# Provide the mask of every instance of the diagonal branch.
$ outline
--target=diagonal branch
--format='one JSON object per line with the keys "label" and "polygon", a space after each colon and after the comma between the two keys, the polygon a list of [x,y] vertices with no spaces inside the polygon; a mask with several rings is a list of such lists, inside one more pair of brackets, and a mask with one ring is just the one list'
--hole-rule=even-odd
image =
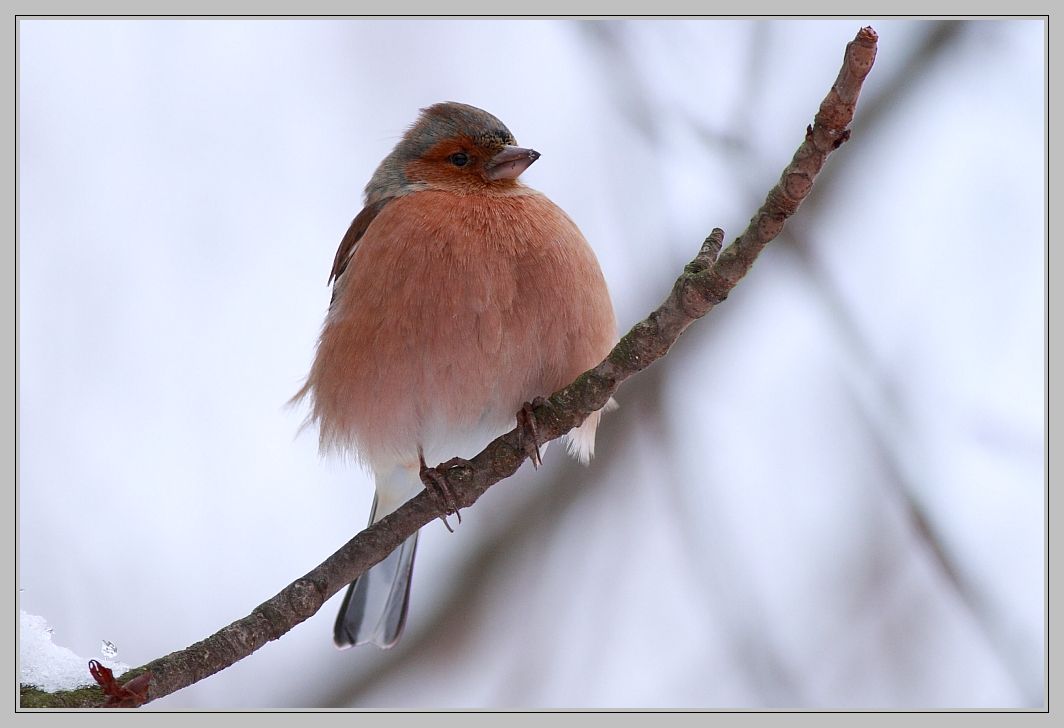
{"label": "diagonal branch", "polygon": [[[828,155],[846,141],[861,86],[875,59],[878,35],[870,28],[863,28],[847,46],[841,71],[806,133],[805,139],[743,234],[721,252],[724,232],[716,228],[705,240],[696,258],[686,266],[665,302],[623,337],[605,361],[533,408],[540,443],[556,439],[584,421],[588,415],[604,407],[621,383],[666,354],[685,329],[721,302],[748,271],[763,248],[775,237],[809,192]],[[327,560],[244,617],[202,641],[131,671],[125,677],[135,677],[151,671],[148,700],[157,699],[190,685],[232,665],[315,614],[330,597],[379,562],[423,526],[447,513],[447,503],[427,489],[386,517],[361,532]],[[493,441],[472,460],[439,468],[438,472],[460,507],[470,507],[492,485],[514,474],[528,455],[519,427]],[[49,694],[23,689],[23,707],[76,707],[100,707],[105,701],[100,690],[87,690],[83,699],[71,702],[69,693]]]}

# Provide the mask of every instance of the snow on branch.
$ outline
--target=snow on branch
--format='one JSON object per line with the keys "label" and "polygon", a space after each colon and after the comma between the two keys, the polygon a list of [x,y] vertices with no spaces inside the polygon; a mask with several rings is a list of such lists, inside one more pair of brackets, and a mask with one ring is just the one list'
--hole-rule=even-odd
{"label": "snow on branch", "polygon": [[[751,220],[748,228],[723,251],[724,231],[714,228],[678,279],[665,302],[624,336],[604,361],[546,400],[539,400],[532,408],[539,443],[556,439],[583,422],[588,415],[604,407],[621,383],[665,355],[687,327],[722,301],[748,271],[763,248],[775,237],[809,192],[828,155],[847,141],[859,93],[876,55],[878,35],[870,28],[863,28],[847,46],[839,76],[825,98],[794,157]],[[427,489],[391,514],[361,532],[328,559],[244,617],[202,641],[130,671],[127,686],[150,672],[146,702],[166,696],[228,667],[315,614],[329,598],[381,560],[425,524],[448,515],[449,503],[432,489]],[[459,509],[471,506],[492,485],[514,474],[530,453],[525,432],[519,427],[497,438],[470,461],[452,461],[433,470],[433,478],[451,492]],[[49,693],[23,688],[21,707],[101,707],[108,701],[102,690],[94,689],[71,705],[68,693]]]}

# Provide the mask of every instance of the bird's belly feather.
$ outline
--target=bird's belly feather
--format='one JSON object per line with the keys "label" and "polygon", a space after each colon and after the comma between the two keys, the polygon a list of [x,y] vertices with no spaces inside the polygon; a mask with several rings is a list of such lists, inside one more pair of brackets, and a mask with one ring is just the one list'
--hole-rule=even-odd
{"label": "bird's belly feather", "polygon": [[568,217],[545,197],[530,190],[522,197],[485,198],[421,191],[390,202],[373,222],[355,251],[325,325],[309,381],[324,448],[353,452],[374,470],[415,461],[421,446],[430,465],[456,455],[472,457],[492,438],[513,427],[521,403],[556,390],[601,361],[616,340],[616,326],[606,287],[591,249]]}

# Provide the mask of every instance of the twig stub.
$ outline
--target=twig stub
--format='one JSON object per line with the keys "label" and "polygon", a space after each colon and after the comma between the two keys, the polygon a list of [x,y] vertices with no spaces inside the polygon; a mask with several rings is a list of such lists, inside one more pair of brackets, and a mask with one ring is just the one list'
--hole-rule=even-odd
{"label": "twig stub", "polygon": [[[875,59],[877,35],[871,28],[863,28],[846,48],[843,66],[798,150],[745,231],[721,252],[724,233],[717,229],[707,238],[694,260],[686,267],[663,304],[626,334],[602,363],[533,408],[540,443],[550,442],[582,423],[589,414],[602,408],[624,380],[649,366],[668,351],[686,327],[720,303],[748,271],[764,246],[780,233],[785,222],[807,196],[827,156],[846,140],[861,86]],[[190,648],[169,654],[129,673],[138,676],[151,669],[149,700],[165,696],[232,665],[317,612],[326,600],[381,560],[424,525],[444,514],[448,506],[425,490],[409,502],[360,533],[319,566],[244,617]],[[439,469],[440,476],[453,493],[455,505],[470,507],[491,485],[513,474],[528,456],[517,429],[498,437],[469,462]],[[101,692],[98,697],[78,704],[97,708],[105,701]],[[55,693],[53,705],[61,706],[69,693]],[[40,695],[33,695],[34,707],[47,707]]]}

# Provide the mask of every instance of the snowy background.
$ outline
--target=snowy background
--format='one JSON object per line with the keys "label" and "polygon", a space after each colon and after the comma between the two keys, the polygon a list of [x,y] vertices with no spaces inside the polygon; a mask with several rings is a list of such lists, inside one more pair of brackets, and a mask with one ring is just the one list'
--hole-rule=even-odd
{"label": "snowy background", "polygon": [[103,638],[132,666],[184,647],[242,616],[329,555],[365,524],[373,489],[364,473],[318,458],[314,433],[297,434],[303,414],[283,407],[305,377],[330,295],[326,283],[336,246],[360,206],[363,184],[423,106],[448,99],[487,108],[544,157],[522,177],[570,213],[597,251],[624,331],[659,303],[712,226],[738,235],[799,144],[859,27],[873,25],[881,50],[860,102],[852,140],[830,159],[811,198],[725,303],[688,331],[669,357],[620,389],[621,409],[605,418],[596,461],[583,469],[552,448],[545,468],[499,484],[468,512],[453,536],[438,522],[423,529],[406,635],[395,651],[333,649],[330,632],[340,596],[277,643],[150,708],[367,706],[408,707],[888,708],[1042,707],[1045,621],[1045,454],[1044,31],[1043,21],[903,21],[22,20],[19,24],[19,607],[48,621],[55,643],[97,660]]}

